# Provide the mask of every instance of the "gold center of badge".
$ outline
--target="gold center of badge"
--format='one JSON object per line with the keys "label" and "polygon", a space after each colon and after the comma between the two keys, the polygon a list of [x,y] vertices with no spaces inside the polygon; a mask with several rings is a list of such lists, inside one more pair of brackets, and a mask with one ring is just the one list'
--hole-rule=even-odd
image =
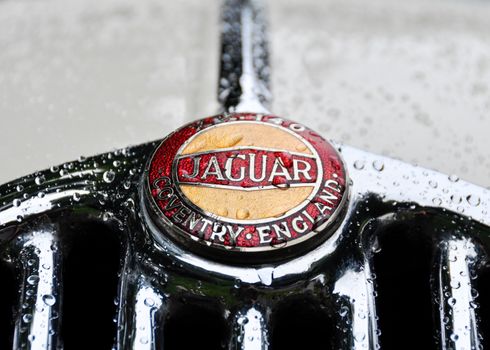
{"label": "gold center of badge", "polygon": [[[222,217],[241,220],[249,220],[279,217],[304,202],[311,194],[316,184],[311,182],[298,187],[279,184],[250,191],[245,188],[238,189],[235,187],[229,190],[224,186],[219,188],[211,184],[207,186],[180,183],[180,188],[184,195],[195,205],[207,212]],[[216,127],[205,130],[191,139],[183,148],[179,155],[198,155],[207,152],[213,152],[223,150],[238,150],[250,147],[267,150],[272,150],[277,153],[292,154],[303,154],[311,158],[313,153],[304,141],[292,134],[282,129],[269,125],[250,123],[241,123],[239,124],[222,124]],[[240,167],[236,179],[244,178],[267,179],[267,169],[264,155],[260,165],[258,159],[253,161],[257,164],[251,168],[249,159],[248,163],[239,155],[235,155],[236,161],[230,161],[233,157],[228,157],[228,164],[235,168]],[[285,179],[284,184],[294,179],[294,169],[290,172],[287,165],[280,157],[276,157],[277,161],[276,172]],[[218,178],[226,178],[226,161],[224,171],[219,170],[219,166],[208,165],[208,174],[211,173]],[[205,174],[196,174],[202,181]],[[297,161],[299,167],[303,164]],[[275,169],[272,164],[271,171]],[[306,167],[298,169],[303,171]]]}

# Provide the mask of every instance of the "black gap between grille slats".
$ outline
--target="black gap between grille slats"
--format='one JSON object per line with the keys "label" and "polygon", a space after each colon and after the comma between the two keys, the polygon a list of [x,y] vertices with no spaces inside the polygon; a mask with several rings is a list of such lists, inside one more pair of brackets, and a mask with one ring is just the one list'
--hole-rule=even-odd
{"label": "black gap between grille slats", "polygon": [[379,232],[379,240],[381,251],[374,256],[374,271],[376,275],[378,297],[376,299],[379,324],[381,331],[380,342],[383,349],[435,349],[434,337],[433,310],[431,299],[430,281],[432,254],[433,250],[431,242],[416,224],[397,223],[392,225],[383,232]]}
{"label": "black gap between grille slats", "polygon": [[333,349],[334,329],[332,321],[318,303],[308,299],[297,299],[278,306],[273,315],[271,337],[271,350],[295,350],[300,349],[317,350],[324,350]]}
{"label": "black gap between grille slats", "polygon": [[487,265],[479,274],[475,282],[476,291],[478,292],[477,303],[479,307],[478,312],[480,319],[479,329],[482,336],[482,341],[483,349],[490,349],[490,283],[490,266]]}
{"label": "black gap between grille slats", "polygon": [[225,343],[227,326],[222,315],[214,304],[199,303],[175,302],[172,306],[169,316],[165,322],[164,333],[164,350],[171,350],[196,349],[203,350],[212,350],[227,349],[227,344]]}
{"label": "black gap between grille slats", "polygon": [[117,236],[104,225],[92,223],[84,223],[61,228],[64,236],[70,244],[64,251],[66,255],[63,268],[63,291],[62,326],[61,333],[65,349],[112,349],[116,332],[116,325],[113,321],[116,314],[116,306],[114,302],[117,293],[118,275],[121,245]]}
{"label": "black gap between grille slats", "polygon": [[5,264],[0,262],[0,279],[1,283],[0,288],[0,349],[12,349],[13,336],[14,330],[14,319],[13,310],[17,301],[16,297],[17,295],[17,290],[15,278],[12,270]]}

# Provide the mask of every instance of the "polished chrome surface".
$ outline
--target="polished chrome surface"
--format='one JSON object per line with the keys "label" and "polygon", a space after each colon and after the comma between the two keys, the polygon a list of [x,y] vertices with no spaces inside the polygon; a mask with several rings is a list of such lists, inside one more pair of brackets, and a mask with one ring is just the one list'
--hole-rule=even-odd
{"label": "polished chrome surface", "polygon": [[243,349],[258,350],[265,350],[269,349],[267,324],[263,313],[255,305],[238,312],[233,319],[233,328],[230,349],[237,350]]}
{"label": "polished chrome surface", "polygon": [[[22,276],[19,282],[19,303],[16,307],[15,348],[52,349],[62,345],[62,335],[58,330],[63,321],[59,311],[63,295],[63,281],[60,252],[65,248],[56,243],[66,235],[54,222],[100,222],[117,232],[124,243],[118,288],[115,343],[116,349],[155,349],[164,347],[166,322],[179,312],[178,304],[203,304],[217,311],[229,329],[223,347],[248,350],[269,348],[275,325],[274,315],[287,300],[305,297],[320,302],[337,325],[331,339],[326,339],[345,349],[376,349],[383,344],[382,330],[378,325],[376,278],[372,260],[378,251],[377,238],[389,224],[404,222],[411,226],[416,219],[426,231],[438,253],[432,280],[435,318],[440,320],[439,347],[443,349],[460,349],[479,346],[483,337],[479,327],[477,312],[473,310],[479,298],[472,288],[484,260],[490,232],[489,191],[457,178],[343,145],[336,144],[348,169],[351,185],[345,218],[330,238],[314,249],[297,258],[261,265],[235,266],[204,258],[187,251],[169,239],[149,218],[141,191],[145,166],[158,142],[153,142],[71,162],[12,181],[0,187],[0,247],[3,261]],[[229,104],[224,96],[220,97],[226,109],[236,105],[237,110],[244,109],[238,93]],[[254,10],[247,1],[241,13],[246,24]],[[264,95],[253,93],[251,101],[265,103]],[[240,90],[246,101],[251,89]],[[250,33],[251,29],[242,28],[243,33]],[[243,46],[249,51],[250,43]]]}
{"label": "polished chrome surface", "polygon": [[451,237],[444,237],[440,242],[438,248],[438,257],[435,281],[437,307],[440,315],[439,321],[440,327],[440,344],[442,348],[455,348],[478,349],[482,347],[478,330],[477,313],[476,290],[472,278],[477,275],[478,266],[482,263],[481,259],[485,256],[478,246],[473,243],[472,239],[461,237],[456,233]]}
{"label": "polished chrome surface", "polygon": [[[200,257],[184,250],[163,235],[149,220],[142,201],[140,182],[146,159],[151,155],[155,142],[69,163],[0,186],[2,249],[9,252],[6,260],[14,263],[26,261],[25,285],[30,286],[28,278],[39,263],[50,264],[56,251],[48,249],[54,238],[64,233],[52,228],[31,228],[30,223],[37,218],[50,217],[53,221],[65,212],[71,220],[95,220],[112,225],[129,237],[125,253],[126,261],[122,268],[119,297],[118,344],[121,349],[149,349],[162,342],[162,325],[174,299],[184,296],[206,297],[232,314],[239,304],[248,311],[236,312],[238,318],[254,310],[254,306],[275,310],[278,300],[287,299],[293,291],[298,295],[314,289],[315,298],[335,297],[331,308],[338,311],[342,331],[337,335],[339,343],[348,348],[376,348],[379,342],[376,312],[375,287],[371,261],[376,242],[376,232],[369,228],[373,221],[384,225],[421,216],[430,227],[433,218],[443,217],[463,238],[450,239],[442,245],[439,277],[435,279],[437,294],[449,287],[457,306],[450,316],[451,332],[441,332],[441,340],[458,336],[456,344],[478,344],[477,325],[471,306],[476,298],[467,281],[475,263],[465,261],[477,258],[471,237],[486,237],[490,231],[487,213],[490,196],[487,190],[453,177],[345,146],[338,146],[349,170],[351,182],[351,197],[345,219],[331,238],[315,249],[295,259],[273,264],[244,267],[228,265]],[[35,303],[27,311],[20,310],[19,319],[25,319],[38,304],[42,306],[32,319],[40,320],[57,307],[63,289],[61,281],[53,266],[47,270],[40,268],[39,274],[50,271],[40,282]],[[25,251],[38,246],[43,253],[31,267],[27,260],[19,260],[12,255],[19,243]],[[260,343],[262,347],[267,343],[268,326],[260,322]],[[253,299],[244,296],[236,300],[236,294],[249,289],[256,291]],[[50,293],[56,301],[50,308],[41,300]],[[444,304],[434,311],[444,320],[448,309]],[[240,328],[234,336],[238,340],[243,333],[250,332],[249,328]],[[273,300],[268,297],[271,291],[278,297]],[[460,270],[469,272],[454,277]],[[451,254],[453,245],[458,249]]]}
{"label": "polished chrome surface", "polygon": [[268,45],[266,33],[266,26],[264,2],[259,0],[227,0],[223,2],[221,29],[221,65],[219,83],[218,99],[225,111],[267,113],[271,97],[269,82],[270,69],[268,62]]}
{"label": "polished chrome surface", "polygon": [[18,308],[23,311],[18,313],[15,325],[14,349],[58,349],[60,345],[59,332],[62,298],[60,285],[62,272],[61,267],[62,258],[59,243],[57,237],[58,229],[55,224],[40,222],[32,223],[21,232],[15,245],[12,249],[13,258],[20,262],[19,271],[21,278]]}

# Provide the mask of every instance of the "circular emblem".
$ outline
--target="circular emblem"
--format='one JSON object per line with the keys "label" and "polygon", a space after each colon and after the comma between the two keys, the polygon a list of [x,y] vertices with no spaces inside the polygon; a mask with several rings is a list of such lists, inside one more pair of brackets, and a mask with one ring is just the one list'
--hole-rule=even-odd
{"label": "circular emblem", "polygon": [[149,163],[147,175],[147,191],[151,212],[161,228],[173,238],[204,254],[218,257],[233,256],[232,252],[253,256],[260,256],[262,259],[291,256],[300,246],[310,247],[328,237],[337,216],[346,199],[346,173],[342,160],[334,147],[319,135],[300,124],[273,116],[246,113],[212,117],[188,124],[167,137],[158,147]]}

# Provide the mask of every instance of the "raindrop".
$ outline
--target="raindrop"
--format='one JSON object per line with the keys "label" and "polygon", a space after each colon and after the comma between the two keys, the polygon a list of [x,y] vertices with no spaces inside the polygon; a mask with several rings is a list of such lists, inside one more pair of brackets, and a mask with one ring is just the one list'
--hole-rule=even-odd
{"label": "raindrop", "polygon": [[453,307],[456,303],[456,299],[454,297],[450,297],[447,301],[450,306]]}
{"label": "raindrop", "polygon": [[361,331],[354,333],[354,337],[355,341],[360,342],[364,341],[364,340],[366,336],[367,335],[363,332]]}
{"label": "raindrop", "polygon": [[45,180],[44,176],[36,176],[35,181],[36,184],[39,185],[40,185],[45,182]]}
{"label": "raindrop", "polygon": [[56,300],[56,299],[53,295],[49,294],[47,294],[42,297],[43,302],[48,306],[53,306],[55,304]]}
{"label": "raindrop", "polygon": [[449,176],[448,179],[452,182],[457,182],[459,181],[459,177],[456,175],[453,174]]}
{"label": "raindrop", "polygon": [[155,305],[155,301],[151,298],[147,297],[149,298],[145,298],[144,303],[145,305],[149,307],[153,307]]}
{"label": "raindrop", "polygon": [[341,307],[339,311],[339,315],[342,317],[345,317],[349,312],[349,307],[348,307],[344,305],[344,306]]}
{"label": "raindrop", "polygon": [[433,204],[434,204],[438,206],[442,204],[442,200],[438,197],[436,197],[432,199]]}
{"label": "raindrop", "polygon": [[247,317],[243,316],[241,317],[239,317],[237,321],[238,324],[240,325],[244,325],[248,323],[249,321]]}
{"label": "raindrop", "polygon": [[21,203],[21,200],[19,199],[14,199],[13,202],[13,206],[15,207],[19,207]]}
{"label": "raindrop", "polygon": [[433,188],[437,188],[438,184],[436,181],[432,180],[429,181],[429,186]]}
{"label": "raindrop", "polygon": [[356,170],[360,170],[364,169],[365,163],[363,160],[356,160],[354,163],[354,168],[358,169]]}
{"label": "raindrop", "polygon": [[460,288],[461,285],[459,281],[452,281],[451,280],[450,285],[452,289],[456,289]]}
{"label": "raindrop", "polygon": [[81,195],[77,192],[76,191],[73,195],[73,200],[77,202],[80,201],[81,197]]}
{"label": "raindrop", "polygon": [[452,195],[451,194],[451,198],[450,196],[452,202],[456,204],[457,204],[461,203],[462,199],[461,196],[460,196],[456,194]]}
{"label": "raindrop", "polygon": [[22,317],[23,322],[28,323],[30,323],[32,320],[32,315],[30,314],[24,314]]}
{"label": "raindrop", "polygon": [[115,178],[115,174],[114,171],[110,170],[109,170],[105,172],[104,172],[103,176],[103,180],[107,183],[111,183],[113,182]]}
{"label": "raindrop", "polygon": [[262,283],[268,286],[272,284],[273,274],[274,269],[269,267],[265,267],[265,268],[258,269],[257,272],[259,278]]}
{"label": "raindrop", "polygon": [[110,212],[104,212],[103,215],[102,219],[104,220],[102,221],[108,221],[112,219],[113,218],[113,214]]}
{"label": "raindrop", "polygon": [[475,207],[479,205],[480,203],[480,198],[478,196],[474,195],[468,195],[466,199],[470,205]]}
{"label": "raindrop", "polygon": [[384,164],[383,162],[379,160],[375,160],[372,165],[373,165],[373,168],[378,171],[382,171],[384,168]]}
{"label": "raindrop", "polygon": [[27,282],[32,285],[34,285],[38,283],[39,281],[39,276],[35,275],[32,275],[27,278]]}
{"label": "raindrop", "polygon": [[236,215],[237,219],[241,219],[241,220],[245,219],[250,216],[250,212],[246,209],[238,209],[236,213]]}
{"label": "raindrop", "polygon": [[24,189],[25,188],[21,185],[20,185],[16,186],[17,193],[18,192],[22,192]]}

